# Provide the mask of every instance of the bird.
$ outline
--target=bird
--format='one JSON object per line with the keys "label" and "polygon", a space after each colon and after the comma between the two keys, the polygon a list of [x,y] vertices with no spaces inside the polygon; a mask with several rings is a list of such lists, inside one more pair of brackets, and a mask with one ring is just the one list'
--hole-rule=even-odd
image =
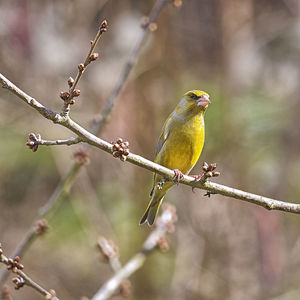
{"label": "bird", "polygon": [[[183,175],[189,173],[200,157],[204,144],[205,132],[204,115],[207,108],[211,102],[210,97],[206,92],[199,90],[192,90],[185,93],[176,107],[165,122],[160,135],[155,154],[155,163],[159,164],[168,168],[174,170],[174,177],[178,184]],[[176,183],[173,181],[168,181],[161,175],[155,173],[154,176],[153,186],[150,195],[150,201],[143,216],[140,221],[140,225],[146,223],[150,226],[153,225],[160,206],[166,193]]]}

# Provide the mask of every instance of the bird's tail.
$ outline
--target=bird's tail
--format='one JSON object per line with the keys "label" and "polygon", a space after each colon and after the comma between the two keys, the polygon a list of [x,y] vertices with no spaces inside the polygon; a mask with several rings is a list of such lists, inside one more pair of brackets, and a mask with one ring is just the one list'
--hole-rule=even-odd
{"label": "bird's tail", "polygon": [[149,226],[153,225],[156,216],[160,206],[164,197],[165,193],[161,194],[162,193],[156,193],[156,191],[154,191],[154,195],[152,195],[151,199],[145,212],[139,223],[141,225],[147,222]]}

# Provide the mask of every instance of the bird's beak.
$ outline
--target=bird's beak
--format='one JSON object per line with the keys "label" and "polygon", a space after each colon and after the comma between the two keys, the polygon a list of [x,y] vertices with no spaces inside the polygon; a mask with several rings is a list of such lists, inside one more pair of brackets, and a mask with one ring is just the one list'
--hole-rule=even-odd
{"label": "bird's beak", "polygon": [[196,104],[198,107],[201,106],[206,109],[207,107],[211,102],[209,99],[210,98],[206,95],[202,95],[197,101],[196,99]]}

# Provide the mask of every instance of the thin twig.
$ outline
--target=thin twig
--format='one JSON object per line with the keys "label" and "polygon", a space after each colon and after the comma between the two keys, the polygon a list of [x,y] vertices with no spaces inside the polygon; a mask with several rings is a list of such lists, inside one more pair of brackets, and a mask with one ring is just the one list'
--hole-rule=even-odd
{"label": "thin twig", "polygon": [[[66,194],[68,194],[74,180],[74,178],[77,174],[79,169],[80,169],[81,165],[75,163],[69,173],[66,176],[60,183],[55,190],[45,205],[40,209],[39,214],[37,218],[33,223],[29,230],[25,234],[23,239],[18,245],[11,256],[14,257],[18,256],[22,257],[24,252],[39,235],[36,231],[36,224],[37,220],[44,218],[57,207],[64,198]],[[2,272],[0,278],[0,285],[7,279],[8,275],[8,270],[4,269]]]}
{"label": "thin twig", "polygon": [[26,144],[30,149],[34,152],[38,150],[38,146],[41,145],[51,146],[58,145],[72,145],[77,144],[81,142],[81,139],[78,137],[75,138],[73,137],[66,140],[57,140],[53,141],[45,140],[42,139],[40,134],[29,133],[29,138]]}
{"label": "thin twig", "polygon": [[[23,279],[22,283],[22,287],[24,285],[26,285],[33,288],[34,289],[39,293],[44,296],[48,297],[48,299],[55,300],[60,300],[54,294],[49,292],[33,280],[25,273],[22,270],[15,268],[11,270],[13,271],[13,273],[18,275]],[[6,256],[0,253],[0,262],[8,266],[10,265],[9,260]],[[16,287],[18,288],[18,284]]]}
{"label": "thin twig", "polygon": [[101,129],[103,129],[103,125],[107,122],[111,114],[111,112],[116,102],[121,91],[125,85],[129,74],[137,62],[141,50],[147,38],[150,31],[149,25],[154,22],[159,15],[166,3],[168,3],[168,0],[158,0],[155,4],[151,11],[149,15],[147,24],[143,28],[143,32],[136,44],[134,48],[129,56],[127,61],[122,71],[118,81],[115,87],[109,96],[103,109],[99,117],[95,119],[91,132],[96,135],[99,135]]}
{"label": "thin twig", "polygon": [[74,137],[69,139],[63,140],[56,140],[52,141],[48,140],[42,140],[37,144],[42,145],[48,146],[59,145],[72,145],[80,143],[82,141],[78,138],[79,137],[75,138]]}
{"label": "thin twig", "polygon": [[97,59],[98,58],[98,54],[93,52],[101,36],[107,29],[107,22],[105,19],[101,24],[97,33],[93,41],[91,41],[91,46],[89,51],[83,64],[79,64],[78,67],[78,72],[74,81],[71,79],[71,82],[69,82],[70,87],[68,92],[69,96],[67,98],[64,102],[64,105],[62,110],[62,114],[63,116],[67,116],[69,112],[70,108],[70,101],[74,96],[74,91],[77,86],[80,79],[86,68],[90,62]]}
{"label": "thin twig", "polygon": [[105,283],[92,298],[91,300],[104,300],[109,298],[113,294],[123,281],[131,276],[135,272],[142,267],[146,259],[147,255],[151,253],[156,247],[160,238],[162,238],[169,229],[170,223],[174,223],[174,215],[171,209],[165,209],[159,219],[157,220],[156,227],[150,234],[144,243],[141,250],[135,255],[120,269],[116,272],[114,276]]}
{"label": "thin twig", "polygon": [[[180,182],[195,188],[203,189],[213,193],[222,195],[249,202],[263,207],[269,210],[277,210],[299,214],[300,214],[300,204],[285,202],[265,197],[215,183],[207,181],[208,182],[195,181],[195,178],[190,176],[184,175]],[[112,144],[109,143],[95,136],[68,117],[64,118],[57,118],[57,113],[53,113],[48,116],[49,120],[53,117],[52,121],[61,125],[71,130],[85,142],[111,154],[113,153]],[[135,154],[129,153],[126,161],[151,171],[162,175],[169,180],[173,180],[174,175],[174,171],[153,162]],[[28,103],[28,99],[34,99],[16,87],[8,80],[4,76],[0,74],[0,82],[2,82],[2,86],[16,94],[19,98]],[[37,101],[35,100],[30,102],[30,105],[42,114],[48,110]]]}
{"label": "thin twig", "polygon": [[98,240],[98,247],[105,261],[109,264],[111,268],[115,273],[119,270],[120,270],[122,266],[120,261],[119,258],[119,253],[118,248],[115,243],[111,240],[106,239],[105,237],[101,236]]}

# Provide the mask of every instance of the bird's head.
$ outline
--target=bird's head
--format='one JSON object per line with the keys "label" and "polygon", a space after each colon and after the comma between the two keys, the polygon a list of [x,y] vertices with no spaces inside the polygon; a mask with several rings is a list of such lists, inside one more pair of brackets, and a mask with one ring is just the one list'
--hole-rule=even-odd
{"label": "bird's head", "polygon": [[181,100],[177,106],[175,112],[180,115],[183,114],[187,114],[188,116],[192,116],[197,114],[200,113],[204,113],[206,109],[210,103],[209,96],[206,92],[198,90],[191,90],[184,94],[183,98]]}
{"label": "bird's head", "polygon": [[209,99],[209,95],[206,92],[198,90],[192,90],[185,93],[184,97],[189,105],[193,105],[200,108],[201,110],[205,110],[211,102]]}

